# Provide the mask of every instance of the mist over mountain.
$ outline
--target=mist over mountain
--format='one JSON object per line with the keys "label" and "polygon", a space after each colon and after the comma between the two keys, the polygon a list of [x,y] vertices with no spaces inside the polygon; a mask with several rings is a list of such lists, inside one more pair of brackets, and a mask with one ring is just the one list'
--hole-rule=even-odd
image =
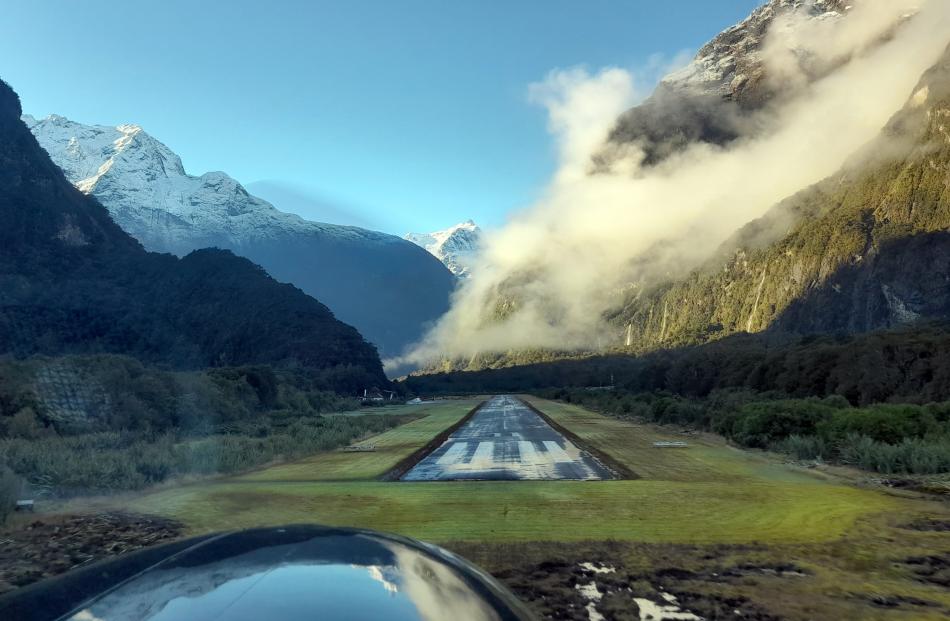
{"label": "mist over mountain", "polygon": [[446,229],[429,233],[407,233],[403,238],[424,248],[443,263],[452,273],[461,278],[467,277],[474,262],[481,242],[481,230],[471,219]]}
{"label": "mist over mountain", "polygon": [[[806,31],[817,32],[834,30],[855,6],[846,0],[770,0],[757,9],[746,19],[722,32],[701,48],[691,62],[663,78],[654,91],[644,102],[622,114],[611,129],[604,147],[593,156],[601,172],[622,159],[632,145],[642,152],[642,165],[651,166],[695,144],[723,146],[767,128],[769,105],[779,100],[786,101],[804,94],[809,85],[844,64],[853,50],[845,48],[820,55],[812,53],[795,39]],[[889,12],[883,19],[891,20]]]}
{"label": "mist over mountain", "polygon": [[445,312],[455,279],[435,258],[417,246],[395,236],[356,227],[313,222],[283,211],[248,192],[240,183],[221,171],[189,176],[177,154],[136,125],[102,126],[81,124],[57,115],[38,120],[26,114],[23,118],[44,149],[78,189],[100,200],[120,226],[150,250],[183,256],[196,249],[209,247],[226,248],[262,266],[276,280],[292,283],[328,305],[335,315],[356,328],[386,355],[396,355],[421,336],[429,325]]}
{"label": "mist over mountain", "polygon": [[[923,78],[906,105],[887,125],[882,135],[837,174],[783,202],[738,231],[703,268],[684,278],[633,294],[615,320],[627,322],[626,346],[641,347],[700,342],[740,331],[755,332],[766,330],[796,333],[865,332],[950,317],[950,237],[946,231],[950,225],[950,137],[944,123],[950,116],[950,50]],[[893,153],[893,144],[907,145],[906,152]],[[867,159],[874,153],[885,153],[880,159]]]}
{"label": "mist over mountain", "polygon": [[367,229],[376,229],[383,228],[378,223],[374,226],[370,219],[359,210],[329,198],[321,196],[309,190],[284,181],[264,179],[245,184],[245,188],[254,195],[272,204],[280,205],[284,211],[300,215],[308,220]]}
{"label": "mist over mountain", "polygon": [[[256,265],[225,250],[210,249],[193,252],[183,258],[147,252],[138,241],[122,230],[96,198],[84,194],[70,183],[21,120],[19,99],[10,87],[0,81],[0,352],[15,355],[89,353],[120,353],[181,369],[257,363],[280,363],[329,372],[331,388],[352,392],[362,385],[387,383],[376,351],[355,329],[337,320],[325,306],[291,285],[277,283]],[[146,176],[152,163],[176,164],[166,151],[155,150],[139,170]],[[220,176],[212,176],[201,183],[223,183]]]}
{"label": "mist over mountain", "polygon": [[736,331],[782,330],[797,333],[868,330],[947,316],[943,291],[947,156],[941,142],[946,51],[950,38],[950,5],[942,2],[865,0],[859,2],[772,0],[702,48],[691,64],[667,77],[643,103],[609,118],[606,113],[634,97],[631,77],[615,67],[592,73],[577,69],[555,72],[539,86],[560,146],[562,165],[543,198],[486,240],[473,277],[463,283],[450,311],[411,357],[421,363],[442,359],[450,366],[477,367],[489,360],[552,356],[558,351],[642,350],[714,339]]}

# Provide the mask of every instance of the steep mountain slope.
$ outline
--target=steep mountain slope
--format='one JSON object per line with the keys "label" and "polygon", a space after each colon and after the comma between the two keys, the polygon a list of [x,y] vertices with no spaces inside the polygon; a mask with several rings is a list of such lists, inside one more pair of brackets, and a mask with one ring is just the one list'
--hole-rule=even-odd
{"label": "steep mountain slope", "polygon": [[647,291],[638,291],[614,319],[626,327],[625,345],[636,349],[700,342],[735,332],[768,330],[794,333],[861,332],[950,317],[950,162],[950,48],[939,64],[926,74],[905,107],[890,122],[877,141],[855,156],[840,173],[776,206],[766,216],[742,228],[703,269],[693,272],[688,278]]}
{"label": "steep mountain slope", "polygon": [[355,389],[354,383],[386,383],[376,351],[353,328],[338,321],[326,307],[290,285],[278,284],[253,263],[222,250],[202,250],[180,259],[146,252],[137,241],[120,229],[97,200],[78,191],[50,159],[22,121],[18,96],[0,81],[0,352],[17,355],[104,352],[124,353],[181,368],[265,362],[286,362],[337,373],[339,389]]}
{"label": "steep mountain slope", "polygon": [[652,165],[696,142],[724,145],[755,132],[762,126],[752,114],[764,110],[777,96],[787,100],[803,90],[808,83],[828,73],[836,64],[818,63],[805,51],[793,50],[796,60],[795,76],[768,76],[763,59],[763,46],[766,34],[777,19],[795,12],[814,21],[843,19],[852,8],[849,0],[769,0],[740,23],[722,32],[700,49],[693,60],[685,67],[665,77],[646,101],[622,115],[611,132],[607,145],[594,159],[599,167],[608,167],[624,145],[635,145],[643,150],[643,165]]}
{"label": "steep mountain slope", "polygon": [[459,277],[468,277],[481,239],[481,230],[471,219],[446,229],[429,233],[407,233],[403,238],[424,248],[443,263],[454,274]]}
{"label": "steep mountain slope", "polygon": [[[623,165],[593,170],[526,221],[534,230],[544,230],[546,215],[553,224],[539,248],[518,248],[517,260],[505,263],[503,248],[489,248],[502,258],[489,279],[475,276],[460,294],[463,302],[451,310],[419,357],[448,353],[428,369],[474,369],[510,366],[604,351],[636,353],[715,340],[736,332],[767,332],[788,336],[827,333],[857,333],[950,317],[947,173],[950,157],[946,147],[947,24],[950,13],[945,3],[863,0],[848,4],[835,1],[771,0],[744,21],[715,38],[686,70],[668,77],[658,89],[673,98],[659,105],[655,99],[625,113],[617,126],[631,129],[630,135],[615,135],[600,154],[623,158]],[[691,101],[704,113],[713,110],[739,122],[734,136],[714,140],[704,119],[691,115]],[[601,215],[590,236],[573,235],[592,211]],[[796,78],[789,84],[776,79],[776,70]],[[857,132],[844,129],[855,118],[864,124]],[[864,101],[878,103],[870,115]],[[647,165],[636,165],[640,149]],[[642,127],[624,124],[639,117]]]}
{"label": "steep mountain slope", "polygon": [[271,204],[248,193],[238,182],[220,171],[195,177],[187,174],[178,155],[134,124],[115,127],[83,125],[55,115],[39,121],[25,114],[24,121],[56,163],[82,192],[95,196],[105,205],[117,223],[149,250],[184,255],[197,248],[214,247],[227,248],[263,266],[276,280],[291,282],[328,305],[339,318],[355,326],[386,354],[396,354],[420,336],[426,324],[444,314],[455,279],[427,253],[397,237],[354,227],[315,223],[275,209]]}

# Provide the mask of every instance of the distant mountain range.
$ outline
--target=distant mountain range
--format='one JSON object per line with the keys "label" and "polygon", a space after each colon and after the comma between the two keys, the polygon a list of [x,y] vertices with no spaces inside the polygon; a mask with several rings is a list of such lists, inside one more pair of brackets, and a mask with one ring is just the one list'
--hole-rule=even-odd
{"label": "distant mountain range", "polygon": [[481,238],[481,230],[471,219],[446,229],[429,233],[408,233],[403,238],[424,248],[443,263],[452,273],[461,278],[469,276]]}
{"label": "distant mountain range", "polygon": [[[120,353],[180,369],[267,363],[289,364],[323,377],[327,387],[351,394],[363,386],[387,384],[377,352],[354,328],[337,320],[325,306],[291,285],[278,283],[256,265],[225,250],[210,249],[193,252],[183,258],[147,252],[138,241],[122,230],[96,198],[84,194],[71,184],[38,143],[22,120],[19,98],[8,85],[0,81],[0,354],[19,356],[82,353]],[[143,185],[162,170],[175,170],[176,159],[159,148],[136,153]],[[107,163],[88,177],[90,186],[108,180],[117,162]],[[201,186],[226,183],[220,175],[202,179]],[[140,185],[142,192],[170,191],[169,186],[158,183],[156,189]],[[126,129],[119,142],[139,135]],[[73,154],[82,148],[78,140],[69,143]],[[74,171],[88,172],[78,157]]]}
{"label": "distant mountain range", "polygon": [[38,120],[26,114],[22,118],[42,146],[78,189],[99,199],[122,229],[137,239],[149,250],[183,256],[196,249],[211,247],[226,248],[261,265],[275,279],[293,284],[327,304],[337,317],[354,326],[386,355],[396,355],[421,336],[427,325],[445,312],[456,279],[427,253],[398,237],[360,228],[312,222],[276,209],[273,205],[248,193],[240,183],[221,171],[189,176],[177,154],[136,125],[102,126],[81,124],[57,115]]}

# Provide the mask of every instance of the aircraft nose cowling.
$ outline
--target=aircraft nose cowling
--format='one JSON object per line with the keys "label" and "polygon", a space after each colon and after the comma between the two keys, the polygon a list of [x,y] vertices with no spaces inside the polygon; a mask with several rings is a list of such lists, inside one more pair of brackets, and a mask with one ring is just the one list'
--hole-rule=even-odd
{"label": "aircraft nose cowling", "polygon": [[522,603],[486,573],[445,549],[406,538],[367,530],[298,525],[208,535],[129,554],[28,587],[0,601],[0,611],[6,619],[68,619],[73,621],[176,620],[226,619],[231,620],[271,620],[324,619],[413,621],[417,620],[488,621],[522,620],[532,618]]}

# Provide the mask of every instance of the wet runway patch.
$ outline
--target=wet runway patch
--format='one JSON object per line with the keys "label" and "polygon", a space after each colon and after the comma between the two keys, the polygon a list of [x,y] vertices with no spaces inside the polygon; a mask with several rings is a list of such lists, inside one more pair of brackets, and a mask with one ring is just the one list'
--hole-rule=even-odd
{"label": "wet runway patch", "polygon": [[555,480],[559,479],[590,480],[613,479],[613,474],[590,455],[571,442],[517,398],[506,395],[494,397],[487,402],[440,446],[421,460],[401,478],[406,481],[461,480]]}

